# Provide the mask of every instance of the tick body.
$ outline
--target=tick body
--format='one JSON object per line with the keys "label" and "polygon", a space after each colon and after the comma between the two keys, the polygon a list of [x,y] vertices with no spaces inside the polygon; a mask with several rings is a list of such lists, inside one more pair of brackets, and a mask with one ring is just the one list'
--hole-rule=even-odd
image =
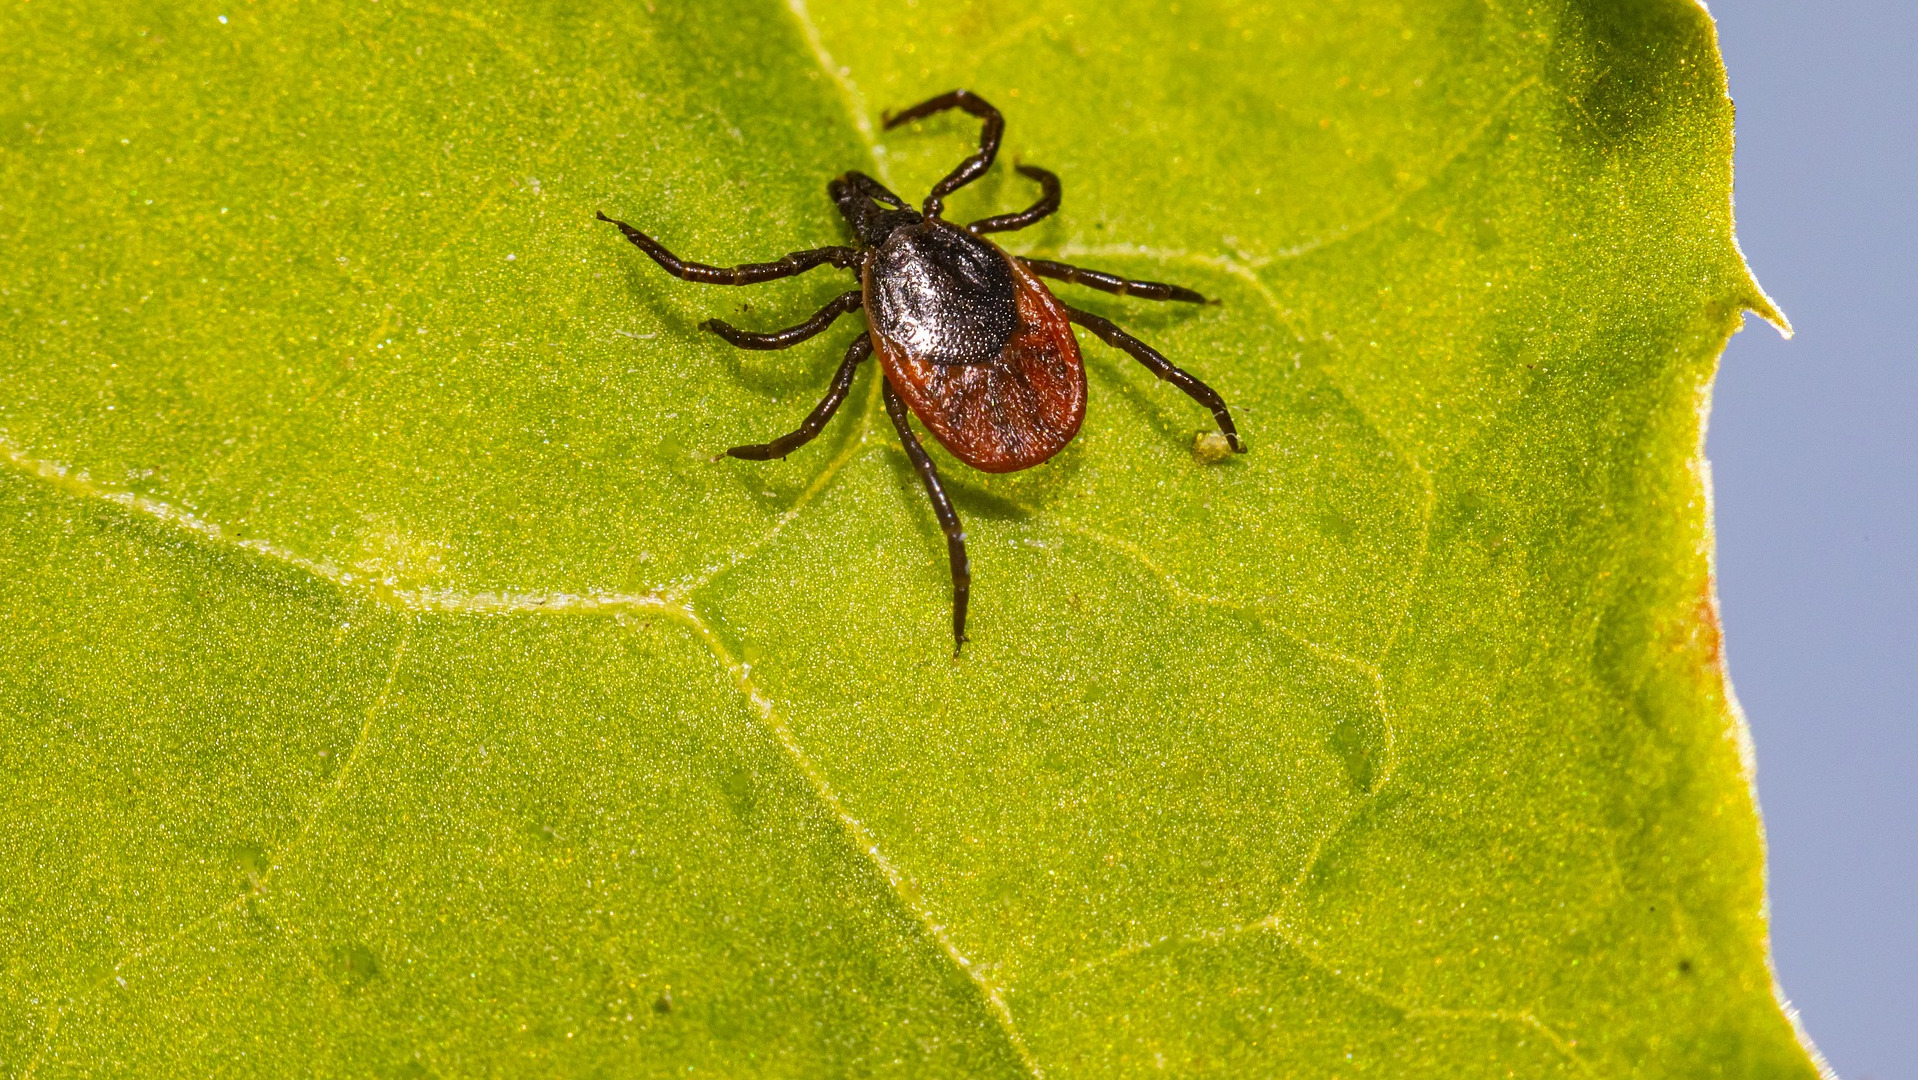
{"label": "tick body", "polygon": [[1073,322],[1133,357],[1207,408],[1234,452],[1245,452],[1225,403],[1212,389],[1106,319],[1062,304],[1039,279],[1045,277],[1143,299],[1206,303],[1204,296],[1176,285],[1131,280],[1066,264],[1009,255],[984,235],[1023,228],[1052,214],[1060,203],[1060,181],[1049,171],[1021,164],[1017,171],[1041,185],[1041,197],[1027,210],[957,225],[943,219],[944,197],[987,172],[996,156],[1004,122],[997,110],[971,92],[957,89],[885,118],[887,128],[950,109],[960,109],[983,120],[980,148],[934,186],[917,212],[873,178],[851,171],[829,183],[828,192],[854,233],[856,246],[833,246],[792,253],[777,261],[722,268],[683,261],[640,230],[600,214],[670,274],[707,284],[744,285],[793,276],[826,264],[853,271],[860,283],[797,326],[769,333],[746,332],[714,319],[701,325],[740,348],[783,349],[822,332],[839,316],[864,308],[869,330],[851,342],[826,394],[798,429],[769,443],[730,448],[728,455],[751,460],[781,459],[816,436],[844,401],[859,365],[876,352],[882,369],[882,399],[946,536],[954,588],[952,618],[956,657],[964,642],[971,574],[961,523],[909,419],[914,415],[957,460],[991,474],[1021,470],[1047,461],[1077,435],[1085,414],[1087,383]]}
{"label": "tick body", "polygon": [[862,289],[871,337],[888,382],[933,435],[955,457],[971,467],[996,474],[1040,465],[1064,447],[1077,432],[1085,414],[1086,384],[1082,359],[1064,308],[1031,272],[991,243],[943,221],[932,219],[894,231],[866,268]]}

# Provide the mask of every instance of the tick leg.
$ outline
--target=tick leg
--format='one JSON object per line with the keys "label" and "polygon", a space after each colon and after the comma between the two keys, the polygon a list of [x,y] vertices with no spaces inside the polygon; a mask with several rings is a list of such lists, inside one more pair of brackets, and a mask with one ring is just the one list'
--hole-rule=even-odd
{"label": "tick leg", "polygon": [[1035,274],[1120,295],[1163,301],[1167,300],[1206,304],[1217,303],[1190,289],[1165,283],[1126,279],[1099,271],[1082,268],[1048,260],[1018,257]]}
{"label": "tick leg", "polygon": [[942,94],[897,113],[884,116],[884,128],[889,130],[904,123],[956,107],[983,120],[980,150],[966,159],[933,187],[922,205],[924,215],[937,218],[943,210],[943,198],[976,179],[987,171],[997,154],[1005,122],[997,109],[970,91],[961,89]]}
{"label": "tick leg", "polygon": [[1041,183],[1042,195],[1030,208],[1020,212],[995,216],[970,223],[965,227],[975,235],[1023,229],[1049,216],[1059,208],[1061,197],[1061,185],[1057,176],[1046,169],[1020,164],[1017,168],[1018,173]]}
{"label": "tick leg", "polygon": [[855,192],[881,204],[889,205],[897,209],[906,210],[911,209],[901,198],[874,178],[857,171],[848,171],[839,179]]}
{"label": "tick leg", "polygon": [[964,541],[963,527],[944,490],[934,464],[912,430],[908,410],[891,385],[887,381],[882,388],[885,406],[899,433],[904,449],[923,482],[937,518],[946,536],[953,584],[953,628],[956,659],[966,639],[965,626],[969,597],[970,567]]}
{"label": "tick leg", "polygon": [[803,323],[786,329],[769,333],[755,333],[741,330],[715,318],[700,323],[700,328],[715,333],[735,346],[743,349],[762,350],[784,349],[816,335],[828,327],[841,315],[859,309],[863,302],[862,291],[853,290],[836,297]]}
{"label": "tick leg", "polygon": [[851,344],[824,397],[795,431],[765,444],[732,447],[724,452],[731,457],[749,460],[783,459],[786,455],[815,438],[836,412],[847,395],[858,366],[870,355],[872,348],[870,336],[862,332]]}
{"label": "tick leg", "polygon": [[832,246],[791,253],[774,262],[743,264],[731,267],[718,267],[681,260],[652,238],[624,222],[613,219],[600,212],[597,219],[615,224],[627,238],[668,272],[684,280],[717,285],[745,285],[794,276],[824,264],[847,268],[857,265],[860,256],[850,247]]}
{"label": "tick leg", "polygon": [[1085,311],[1062,305],[1070,321],[1083,325],[1108,344],[1127,352],[1161,379],[1170,382],[1197,402],[1210,410],[1233,451],[1240,453],[1246,452],[1226,405],[1218,393],[1203,382],[1172,363],[1154,349],[1130,335],[1108,320]]}

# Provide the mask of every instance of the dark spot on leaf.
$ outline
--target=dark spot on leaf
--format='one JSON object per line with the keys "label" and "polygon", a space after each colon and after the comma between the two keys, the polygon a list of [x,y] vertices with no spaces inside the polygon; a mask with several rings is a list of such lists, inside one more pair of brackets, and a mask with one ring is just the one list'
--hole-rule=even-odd
{"label": "dark spot on leaf", "polygon": [[1485,534],[1493,532],[1496,526],[1496,505],[1492,499],[1477,491],[1467,490],[1458,494],[1453,503],[1450,526],[1458,534]]}
{"label": "dark spot on leaf", "polygon": [[336,946],[332,949],[331,962],[331,972],[351,989],[361,989],[380,977],[381,972],[375,955],[366,944],[357,941]]}
{"label": "dark spot on leaf", "polygon": [[1325,509],[1318,514],[1318,523],[1320,530],[1333,540],[1343,542],[1349,540],[1356,530],[1357,523],[1350,518],[1331,509]]}
{"label": "dark spot on leaf", "polygon": [[1693,971],[1693,962],[1689,959],[1680,959],[1677,965],[1677,969],[1681,975],[1690,975]]}
{"label": "dark spot on leaf", "polygon": [[742,765],[735,765],[722,779],[721,786],[734,813],[743,823],[752,818],[757,802],[757,789],[752,772]]}
{"label": "dark spot on leaf", "polygon": [[1520,362],[1525,350],[1525,339],[1522,333],[1510,327],[1501,327],[1487,343],[1487,350],[1490,355],[1509,363]]}
{"label": "dark spot on leaf", "polygon": [[229,847],[227,854],[228,863],[238,877],[241,888],[249,891],[258,888],[262,876],[267,868],[267,858],[263,848],[259,844],[241,843]]}
{"label": "dark spot on leaf", "polygon": [[1335,716],[1330,741],[1331,747],[1342,763],[1354,789],[1363,795],[1374,791],[1384,748],[1384,734],[1382,718],[1369,702],[1354,701],[1349,703]]}
{"label": "dark spot on leaf", "polygon": [[742,1031],[742,1024],[736,1012],[725,1010],[709,1011],[703,1018],[708,1033],[718,1039],[727,1040],[739,1037]]}
{"label": "dark spot on leaf", "polygon": [[673,1005],[671,993],[667,990],[661,993],[655,1000],[652,1007],[655,1014],[666,1015],[672,1011]]}
{"label": "dark spot on leaf", "polygon": [[1364,167],[1376,183],[1389,191],[1397,188],[1399,181],[1399,169],[1391,159],[1382,155],[1374,155]]}

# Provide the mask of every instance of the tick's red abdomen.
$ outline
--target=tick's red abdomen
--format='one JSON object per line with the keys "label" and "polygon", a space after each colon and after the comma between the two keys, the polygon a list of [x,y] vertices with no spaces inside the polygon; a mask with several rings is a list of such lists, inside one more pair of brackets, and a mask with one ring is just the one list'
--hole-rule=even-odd
{"label": "tick's red abdomen", "polygon": [[1074,438],[1084,420],[1086,381],[1080,352],[1062,306],[1033,274],[1016,260],[1000,253],[1013,271],[1018,322],[1005,346],[993,357],[973,364],[938,363],[912,355],[902,343],[887,338],[873,319],[872,340],[889,381],[933,436],[960,461],[983,472],[1012,472],[1045,462]]}

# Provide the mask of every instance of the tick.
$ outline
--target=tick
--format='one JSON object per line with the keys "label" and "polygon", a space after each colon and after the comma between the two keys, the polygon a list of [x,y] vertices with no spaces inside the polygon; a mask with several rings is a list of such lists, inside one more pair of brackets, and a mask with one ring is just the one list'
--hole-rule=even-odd
{"label": "tick", "polygon": [[980,147],[934,186],[917,211],[873,178],[853,170],[829,182],[827,192],[855,234],[855,244],[793,252],[776,261],[718,267],[685,261],[625,222],[600,215],[673,276],[699,283],[741,286],[789,277],[826,265],[854,271],[860,282],[796,326],[768,333],[744,331],[714,318],[700,325],[741,349],[784,349],[819,334],[844,314],[865,309],[869,331],[852,340],[826,394],[796,430],[769,443],[729,448],[728,456],[751,460],[780,459],[816,437],[844,401],[859,365],[876,352],[882,366],[884,404],[947,539],[953,590],[952,623],[956,657],[963,644],[971,578],[964,532],[931,459],[912,429],[908,409],[957,460],[988,473],[1027,469],[1049,460],[1077,434],[1084,416],[1087,388],[1082,358],[1070,324],[1077,323],[1209,409],[1232,451],[1246,450],[1220,394],[1108,320],[1061,303],[1039,279],[1043,277],[1141,299],[1207,304],[1206,297],[1178,285],[1134,280],[1053,261],[1010,255],[984,236],[1026,228],[1056,212],[1061,202],[1061,181],[1046,169],[1020,164],[1016,170],[1042,188],[1038,201],[1022,211],[957,225],[944,219],[944,198],[988,172],[999,148],[1005,122],[997,109],[969,90],[954,90],[885,117],[885,129],[954,108],[982,120]]}

